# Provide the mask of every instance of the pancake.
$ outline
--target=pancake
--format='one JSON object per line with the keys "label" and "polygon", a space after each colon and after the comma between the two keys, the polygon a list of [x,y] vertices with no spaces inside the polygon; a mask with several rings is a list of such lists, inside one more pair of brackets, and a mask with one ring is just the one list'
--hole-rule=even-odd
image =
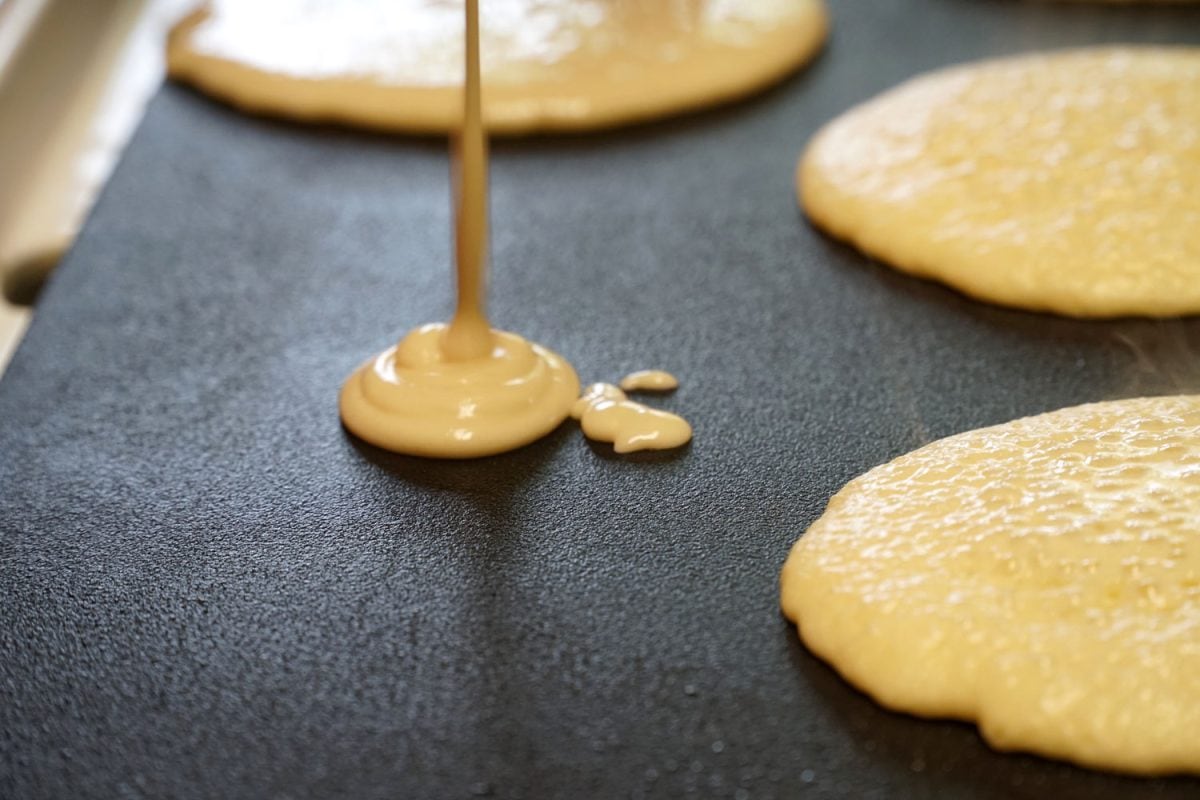
{"label": "pancake", "polygon": [[[827,18],[822,0],[686,0],[682,2],[633,3],[626,0],[505,0],[488,4],[482,16],[486,124],[490,132],[508,134],[605,128],[670,115],[743,97],[782,79],[810,59],[826,36]],[[457,129],[461,118],[462,53],[461,4],[430,0],[211,0],[207,7],[183,20],[171,34],[168,49],[170,75],[242,109],[300,120],[337,122],[399,132],[441,133]]]}
{"label": "pancake", "polygon": [[1170,316],[1200,312],[1200,90],[1200,48],[1105,48],[1020,57],[959,66],[914,79],[841,116],[818,133],[802,158],[797,175],[802,204],[815,224],[897,269],[942,282],[976,298],[1007,306],[1079,317]]}
{"label": "pancake", "polygon": [[1029,751],[1091,767],[1137,774],[1200,773],[1200,521],[1200,395],[1114,401],[1075,407],[945,438],[870,471],[844,487],[793,548],[781,574],[781,607],[812,651],[885,707],[918,715],[976,721],[984,738],[997,749]]}

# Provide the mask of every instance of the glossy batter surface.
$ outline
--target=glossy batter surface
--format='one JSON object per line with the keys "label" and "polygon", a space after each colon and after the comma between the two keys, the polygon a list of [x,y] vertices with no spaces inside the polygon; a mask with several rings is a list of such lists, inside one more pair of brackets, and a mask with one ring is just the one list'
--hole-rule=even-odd
{"label": "glossy batter surface", "polygon": [[781,575],[782,608],[810,648],[883,705],[915,714],[976,720],[986,740],[999,749],[1027,750],[1089,766],[1135,773],[1200,772],[1200,466],[1200,395],[1106,402],[1075,407],[943,439],[868,472],[845,487],[793,548]]}
{"label": "glossy batter surface", "polygon": [[691,440],[693,432],[690,424],[681,416],[629,400],[622,389],[607,383],[595,383],[588,386],[570,409],[570,416],[579,420],[584,435],[593,440],[612,443],[616,453],[629,453],[644,450],[663,450],[681,447]]}
{"label": "glossy batter surface", "polygon": [[570,365],[560,356],[517,335],[492,329],[486,315],[486,280],[488,229],[488,152],[481,114],[480,34],[478,0],[466,0],[464,20],[465,68],[461,130],[454,147],[456,310],[449,324],[425,324],[354,372],[341,388],[339,410],[343,423],[352,433],[381,448],[412,455],[443,458],[469,458],[491,455],[523,446],[550,432],[566,418],[579,391],[579,380]]}
{"label": "glossy batter surface", "polygon": [[672,374],[662,370],[638,370],[623,377],[618,384],[623,391],[641,391],[664,392],[672,391],[678,387],[678,379]]}
{"label": "glossy batter surface", "polygon": [[629,399],[624,391],[613,384],[599,382],[588,385],[570,407],[569,413],[572,419],[579,420],[593,404],[602,401],[624,401]]}
{"label": "glossy batter surface", "polygon": [[[490,131],[503,133],[600,128],[657,117],[741,97],[783,78],[810,58],[826,36],[827,17],[821,0],[665,0],[649,3],[626,0],[494,0],[482,10],[482,57],[487,90],[483,115]],[[215,0],[180,24],[169,39],[170,74],[247,110],[309,120],[330,120],[398,131],[439,132],[457,129],[461,121],[462,50],[462,4],[437,0]]]}
{"label": "glossy batter surface", "polygon": [[1097,48],[971,64],[920,77],[846,113],[819,132],[801,161],[797,178],[804,208],[817,225],[905,272],[942,281],[977,298],[1011,306],[1083,317],[1132,315],[1163,316],[1200,313],[1200,48]]}
{"label": "glossy batter surface", "polygon": [[494,331],[492,354],[476,360],[450,361],[441,344],[447,326],[432,323],[409,333],[399,345],[384,352],[356,372],[343,386],[340,399],[341,415],[347,427],[359,437],[388,450],[429,457],[470,458],[495,454],[523,446],[549,433],[563,421],[580,385],[573,369],[561,356],[511,333]]}

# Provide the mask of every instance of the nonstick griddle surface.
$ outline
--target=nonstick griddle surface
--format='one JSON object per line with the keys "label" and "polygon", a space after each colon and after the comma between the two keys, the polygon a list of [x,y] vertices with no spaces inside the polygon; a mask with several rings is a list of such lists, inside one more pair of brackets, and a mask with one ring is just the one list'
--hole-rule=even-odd
{"label": "nonstick griddle surface", "polygon": [[474,463],[442,463],[392,456],[356,442],[339,427],[335,396],[354,366],[414,325],[448,316],[450,230],[445,142],[389,138],[247,118],[179,87],[163,89],[77,244],[52,282],[0,392],[0,797],[683,798],[1196,798],[1197,779],[1132,780],[987,749],[970,726],[885,713],[806,652],[777,610],[777,573],[791,544],[847,479],[936,437],[1086,401],[1200,389],[1200,320],[1084,322],[993,308],[880,267],[809,228],[794,204],[793,163],[810,134],[837,113],[918,72],[963,60],[1054,47],[1114,41],[1200,43],[1200,8],[1123,8],[996,0],[841,0],[828,49],[811,68],[772,93],[732,108],[623,132],[494,144],[493,320],[561,351],[589,382],[652,366],[679,373],[684,386],[660,404],[692,419],[697,439],[681,453],[624,458],[586,442],[572,424],[526,450]]}

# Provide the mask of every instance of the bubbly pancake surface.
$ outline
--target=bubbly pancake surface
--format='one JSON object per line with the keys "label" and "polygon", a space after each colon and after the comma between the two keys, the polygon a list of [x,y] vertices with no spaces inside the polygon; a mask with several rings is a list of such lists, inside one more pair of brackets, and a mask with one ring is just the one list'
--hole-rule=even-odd
{"label": "bubbly pancake surface", "polygon": [[1075,407],[943,439],[870,471],[847,485],[793,548],[781,575],[781,606],[808,646],[854,684],[888,707],[920,715],[976,720],[987,742],[1000,749],[1030,751],[1095,767],[1142,774],[1200,772],[1200,529],[1200,395],[1114,401]]}
{"label": "bubbly pancake surface", "polygon": [[798,180],[803,206],[817,225],[903,271],[939,280],[974,297],[1005,305],[1082,317],[1163,316],[1200,313],[1200,48],[1117,48],[1085,49],[965,65],[919,77],[844,114],[821,130],[800,161]]}
{"label": "bubbly pancake surface", "polygon": [[[482,54],[486,92],[484,118],[490,131],[500,133],[599,128],[652,118],[737,98],[779,80],[809,59],[825,38],[827,19],[822,0],[679,0],[643,3],[626,0],[495,0],[482,11]],[[172,33],[168,54],[171,74],[235,105],[255,111],[303,119],[330,120],[400,131],[438,132],[456,129],[461,119],[462,52],[460,3],[433,0],[211,0],[206,8],[184,20]]]}

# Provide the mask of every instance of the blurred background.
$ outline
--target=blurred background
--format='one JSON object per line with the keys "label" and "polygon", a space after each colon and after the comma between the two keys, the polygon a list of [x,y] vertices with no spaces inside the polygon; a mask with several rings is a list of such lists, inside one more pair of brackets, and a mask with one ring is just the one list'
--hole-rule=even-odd
{"label": "blurred background", "polygon": [[168,25],[194,6],[197,0],[0,0],[0,276],[4,293],[0,303],[0,375],[27,326],[32,305],[46,273],[69,246],[142,115],[146,103],[160,84],[164,70],[163,41]]}

